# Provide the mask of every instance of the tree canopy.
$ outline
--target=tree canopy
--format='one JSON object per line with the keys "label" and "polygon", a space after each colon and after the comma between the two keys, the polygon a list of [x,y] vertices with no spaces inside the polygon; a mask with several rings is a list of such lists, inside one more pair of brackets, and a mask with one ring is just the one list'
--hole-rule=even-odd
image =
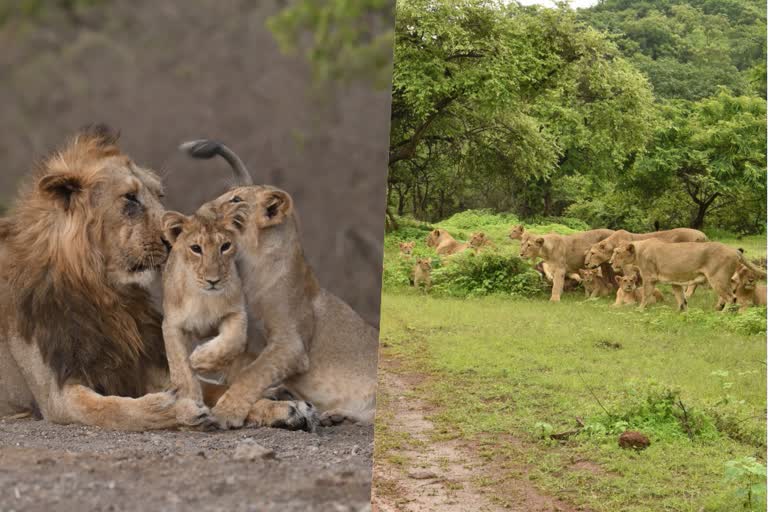
{"label": "tree canopy", "polygon": [[[765,104],[760,95],[764,93],[765,17],[758,3],[722,0],[664,1],[605,0],[590,9],[573,11],[564,6],[554,9],[490,0],[398,0],[395,38],[388,212],[434,221],[467,208],[488,207],[525,216],[576,216],[594,225],[640,229],[677,225],[705,226],[710,217],[719,227],[744,231],[764,230],[765,194]],[[753,215],[740,215],[746,205]]]}

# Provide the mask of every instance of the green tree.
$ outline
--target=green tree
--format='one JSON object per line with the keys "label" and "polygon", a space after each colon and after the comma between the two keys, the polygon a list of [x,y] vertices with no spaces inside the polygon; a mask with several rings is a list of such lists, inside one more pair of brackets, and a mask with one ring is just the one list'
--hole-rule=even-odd
{"label": "green tree", "polygon": [[671,189],[684,191],[692,205],[690,227],[699,228],[704,227],[706,215],[716,209],[724,208],[752,197],[759,211],[765,212],[766,176],[765,160],[766,150],[765,117],[766,109],[764,99],[748,96],[735,96],[723,88],[718,94],[695,103],[679,102],[664,106],[664,119],[657,127],[654,139],[645,157],[640,160],[631,173],[634,186],[645,193],[666,194]]}

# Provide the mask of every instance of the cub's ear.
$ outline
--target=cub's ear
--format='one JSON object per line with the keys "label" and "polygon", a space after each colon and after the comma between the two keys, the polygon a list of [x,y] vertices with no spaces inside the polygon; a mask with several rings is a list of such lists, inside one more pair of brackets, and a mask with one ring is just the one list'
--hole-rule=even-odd
{"label": "cub's ear", "polygon": [[293,212],[293,202],[291,196],[286,192],[279,190],[269,190],[261,195],[259,201],[258,210],[253,214],[259,227],[268,227],[280,224]]}
{"label": "cub's ear", "polygon": [[534,242],[537,246],[543,246],[545,241],[542,237],[538,237]]}
{"label": "cub's ear", "polygon": [[620,284],[621,282],[621,276],[617,275],[614,278],[616,284]]}
{"label": "cub's ear", "polygon": [[631,243],[627,245],[627,250],[630,254],[634,254],[635,252],[635,248],[634,244]]}
{"label": "cub's ear", "polygon": [[434,234],[436,234],[434,235],[439,237],[440,235],[441,234],[439,229],[435,229],[433,232]]}
{"label": "cub's ear", "polygon": [[241,233],[245,230],[246,224],[250,210],[248,203],[242,202],[234,203],[230,202],[224,204],[221,212],[224,225],[228,228],[234,228],[236,231]]}
{"label": "cub's ear", "polygon": [[75,197],[83,192],[83,183],[81,177],[73,174],[65,173],[57,173],[45,176],[40,179],[38,183],[38,188],[41,192],[55,201],[65,210],[69,209]]}
{"label": "cub's ear", "polygon": [[172,245],[174,244],[183,231],[183,226],[188,219],[189,218],[178,212],[173,211],[169,211],[164,214],[162,220],[164,238]]}

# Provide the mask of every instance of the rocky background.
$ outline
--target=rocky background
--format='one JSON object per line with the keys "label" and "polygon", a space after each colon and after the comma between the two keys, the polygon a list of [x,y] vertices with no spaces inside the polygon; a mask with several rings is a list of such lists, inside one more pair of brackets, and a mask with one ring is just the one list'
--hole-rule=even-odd
{"label": "rocky background", "polygon": [[307,62],[281,53],[264,22],[286,5],[283,1],[216,0],[138,0],[130,2],[94,1],[85,9],[46,9],[41,17],[0,20],[0,57],[0,161],[0,203],[10,207],[18,182],[34,163],[85,124],[104,121],[122,132],[122,146],[137,162],[163,173],[167,189],[166,207],[189,213],[227,188],[230,172],[222,161],[192,161],[175,149],[181,141],[202,137],[219,139],[234,149],[250,167],[256,181],[284,188],[294,196],[301,219],[306,253],[323,286],[343,298],[369,322],[378,326],[390,103],[389,86],[378,89],[370,85],[314,85]]}

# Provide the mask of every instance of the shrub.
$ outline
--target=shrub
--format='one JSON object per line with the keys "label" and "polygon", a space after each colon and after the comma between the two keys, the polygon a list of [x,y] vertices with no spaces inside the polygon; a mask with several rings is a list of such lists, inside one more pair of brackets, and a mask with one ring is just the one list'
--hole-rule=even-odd
{"label": "shrub", "polygon": [[515,256],[489,252],[477,254],[466,252],[454,257],[440,268],[433,268],[432,276],[433,292],[457,297],[480,296],[494,294],[504,294],[518,296],[529,297],[541,294],[544,288],[542,281],[538,273],[533,270],[528,263]]}

